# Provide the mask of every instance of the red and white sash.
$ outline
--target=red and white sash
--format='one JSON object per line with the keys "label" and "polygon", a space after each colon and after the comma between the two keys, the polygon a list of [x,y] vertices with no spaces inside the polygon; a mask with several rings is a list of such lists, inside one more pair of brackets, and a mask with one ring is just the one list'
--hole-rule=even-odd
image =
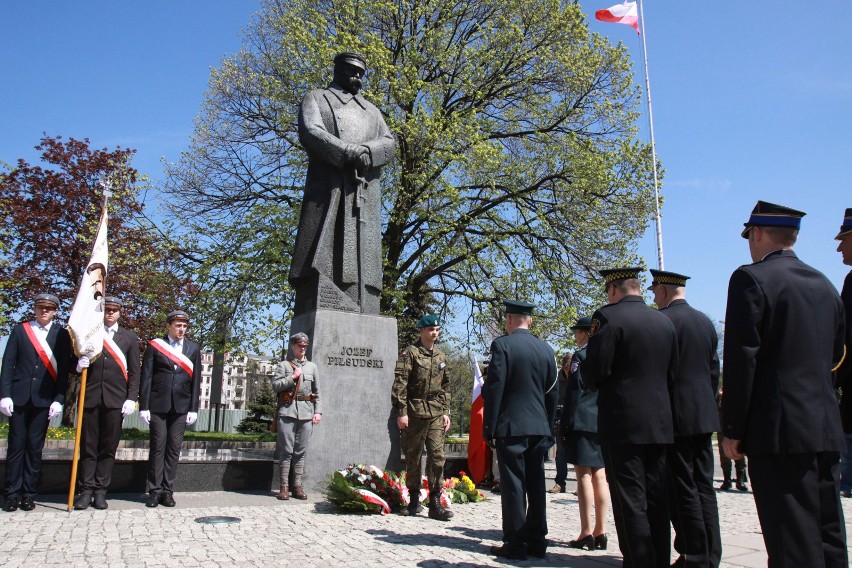
{"label": "red and white sash", "polygon": [[171,360],[180,367],[193,379],[193,372],[194,366],[192,361],[184,355],[173,350],[171,346],[164,339],[156,338],[151,340],[149,344]]}
{"label": "red and white sash", "polygon": [[119,366],[126,382],[128,381],[127,363],[126,358],[123,352],[117,344],[112,338],[108,332],[104,335],[104,348],[112,357]]}
{"label": "red and white sash", "polygon": [[33,330],[30,322],[26,322],[22,325],[30,341],[38,355],[55,382],[57,379],[57,363],[51,348],[47,342],[46,336],[39,335]]}

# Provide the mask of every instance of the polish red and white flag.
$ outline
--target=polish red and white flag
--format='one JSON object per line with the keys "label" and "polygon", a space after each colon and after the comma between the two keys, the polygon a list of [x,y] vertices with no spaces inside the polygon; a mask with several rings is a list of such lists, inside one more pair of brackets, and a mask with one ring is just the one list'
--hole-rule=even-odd
{"label": "polish red and white flag", "polygon": [[479,483],[484,479],[487,473],[489,464],[487,454],[488,449],[483,437],[484,409],[484,403],[482,395],[482,389],[484,381],[478,362],[474,356],[472,362],[474,374],[473,383],[468,448],[468,470],[473,483]]}
{"label": "polish red and white flag", "polygon": [[606,9],[596,11],[595,18],[600,21],[624,24],[633,27],[639,35],[637,3],[634,1],[616,5]]}

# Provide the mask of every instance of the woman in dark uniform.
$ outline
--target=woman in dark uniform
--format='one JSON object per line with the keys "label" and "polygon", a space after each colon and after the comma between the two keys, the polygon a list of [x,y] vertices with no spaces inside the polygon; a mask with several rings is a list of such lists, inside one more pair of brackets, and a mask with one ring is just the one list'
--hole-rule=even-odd
{"label": "woman in dark uniform", "polygon": [[[578,499],[580,510],[581,530],[578,538],[568,543],[573,548],[592,550],[607,550],[606,520],[610,499],[610,494],[605,475],[604,464],[597,432],[597,390],[586,390],[580,371],[581,365],[586,355],[586,349],[592,324],[591,317],[582,317],[571,328],[579,348],[573,355],[563,416],[574,418],[563,420],[563,437],[568,457],[568,462],[574,464],[578,487]],[[577,400],[572,410],[568,406],[568,400]],[[592,520],[593,507],[595,515],[594,526]]]}

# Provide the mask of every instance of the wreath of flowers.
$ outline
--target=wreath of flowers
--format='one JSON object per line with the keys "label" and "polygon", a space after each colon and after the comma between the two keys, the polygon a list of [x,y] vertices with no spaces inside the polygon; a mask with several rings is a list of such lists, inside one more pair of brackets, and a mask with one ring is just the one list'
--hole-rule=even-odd
{"label": "wreath of flowers", "polygon": [[[405,473],[397,474],[382,469],[373,465],[351,465],[333,473],[324,492],[327,499],[336,505],[341,512],[386,514],[400,510],[408,505],[411,498],[406,483]],[[441,504],[446,507],[451,503],[479,502],[485,499],[484,495],[476,489],[472,480],[462,471],[459,478],[454,477],[445,480],[441,493]],[[428,480],[424,475],[421,480],[421,488],[417,497],[420,502],[427,504],[429,497]]]}

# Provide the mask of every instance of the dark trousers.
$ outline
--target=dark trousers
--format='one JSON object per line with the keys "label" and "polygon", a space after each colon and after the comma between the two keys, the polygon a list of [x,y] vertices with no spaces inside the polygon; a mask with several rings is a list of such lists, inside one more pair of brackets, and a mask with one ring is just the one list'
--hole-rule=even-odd
{"label": "dark trousers", "polygon": [[619,444],[603,443],[602,448],[607,480],[610,486],[612,505],[620,549],[623,557],[623,566],[630,568],[641,568],[670,567],[671,547],[667,494],[666,451],[669,446],[662,444]]}
{"label": "dark trousers", "polygon": [[102,406],[87,407],[84,408],[81,436],[81,453],[79,466],[78,487],[78,492],[84,492],[105,493],[110,483],[115,459],[116,450],[120,439],[122,422],[121,408],[106,408]]}
{"label": "dark trousers", "polygon": [[541,444],[543,436],[520,436],[496,439],[496,448],[500,472],[503,540],[511,548],[522,548],[526,546],[533,548],[541,548],[546,546],[547,523],[546,518],[546,496],[544,466],[544,458],[547,451]]}
{"label": "dark trousers", "polygon": [[722,470],[724,479],[728,481],[732,479],[731,475],[732,467],[734,467],[736,472],[736,478],[739,479],[741,472],[745,472],[746,468],[746,460],[743,458],[736,460],[732,460],[724,453],[723,446],[724,437],[722,432],[717,432],[718,451],[720,462],[720,466]]}
{"label": "dark trousers", "polygon": [[554,479],[555,483],[565,487],[566,485],[568,469],[568,462],[567,449],[562,441],[562,436],[556,436],[556,454],[555,458],[556,472]]}
{"label": "dark trousers", "polygon": [[9,429],[5,476],[5,494],[9,496],[18,495],[33,497],[37,492],[37,486],[42,460],[42,453],[48,425],[48,416],[49,408],[38,408],[28,404],[21,406],[15,405],[13,414],[9,419]]}
{"label": "dark trousers", "polygon": [[177,413],[172,411],[167,413],[151,413],[150,428],[150,442],[148,472],[146,485],[148,493],[163,492],[172,492],[176,476],[177,467],[186,424],[186,413]]}
{"label": "dark trousers", "polygon": [[709,566],[715,568],[719,566],[722,550],[718,510],[713,481],[714,462],[711,433],[676,437],[674,445],[670,447],[667,457],[669,476],[669,508],[672,524],[675,530],[674,548],[684,560],[684,565],[705,568]]}
{"label": "dark trousers", "polygon": [[801,454],[748,455],[748,465],[758,514],[768,554],[769,568],[801,567],[848,568],[845,525],[839,494],[839,452],[818,452]]}

